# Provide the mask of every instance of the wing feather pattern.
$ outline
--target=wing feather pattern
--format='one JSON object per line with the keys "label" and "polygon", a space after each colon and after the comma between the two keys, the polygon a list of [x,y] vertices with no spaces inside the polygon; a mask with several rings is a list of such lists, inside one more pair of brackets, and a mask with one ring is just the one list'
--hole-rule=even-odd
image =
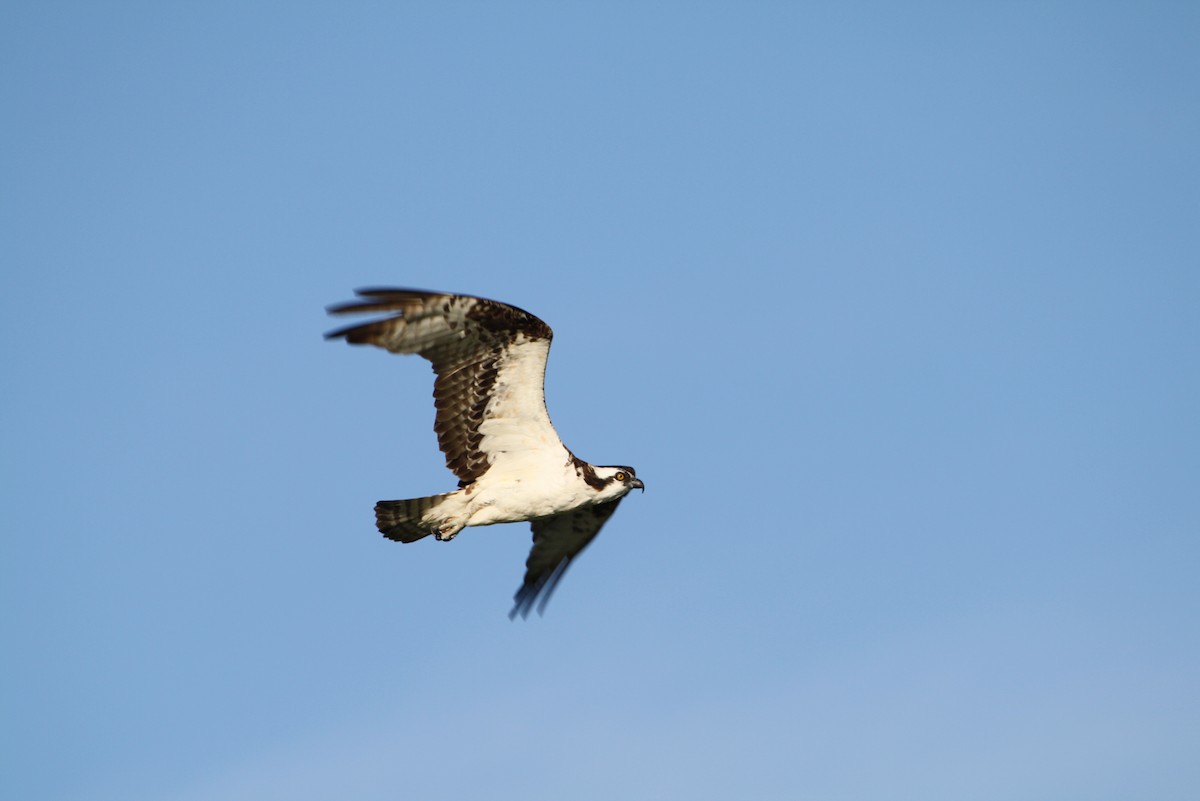
{"label": "wing feather pattern", "polygon": [[509,614],[510,620],[518,615],[525,619],[536,604],[539,615],[543,612],[556,586],[573,560],[588,546],[615,511],[622,498],[613,501],[581,507],[570,512],[532,521],[533,546],[527,560],[524,581],[514,596],[515,605]]}
{"label": "wing feather pattern", "polygon": [[[507,436],[519,438],[522,445],[563,447],[549,420],[544,401],[544,373],[552,331],[540,318],[514,306],[478,297],[404,289],[373,288],[356,290],[361,299],[327,308],[331,314],[383,313],[390,316],[326,333],[326,339],[344,338],[350,344],[372,344],[394,353],[420,355],[431,362],[436,376],[434,391],[436,411],[435,430],[448,467],[465,486],[482,476],[508,444],[499,443],[489,452],[481,426],[487,420],[515,420]],[[520,372],[509,391],[496,392],[505,368]]]}

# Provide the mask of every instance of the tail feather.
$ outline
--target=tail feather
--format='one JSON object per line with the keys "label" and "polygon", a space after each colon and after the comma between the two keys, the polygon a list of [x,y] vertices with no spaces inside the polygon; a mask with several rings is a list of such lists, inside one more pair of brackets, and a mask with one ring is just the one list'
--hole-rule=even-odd
{"label": "tail feather", "polygon": [[442,503],[449,496],[446,494],[413,499],[379,501],[375,507],[377,527],[387,538],[405,543],[414,542],[434,532],[433,527],[422,523],[422,518],[430,511]]}

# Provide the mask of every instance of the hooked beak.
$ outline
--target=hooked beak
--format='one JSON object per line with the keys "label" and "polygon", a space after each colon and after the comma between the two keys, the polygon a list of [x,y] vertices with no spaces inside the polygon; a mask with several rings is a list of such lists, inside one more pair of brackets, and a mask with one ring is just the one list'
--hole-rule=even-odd
{"label": "hooked beak", "polygon": [[644,484],[640,479],[634,478],[630,484],[631,488],[636,488],[640,489],[644,492],[645,488]]}

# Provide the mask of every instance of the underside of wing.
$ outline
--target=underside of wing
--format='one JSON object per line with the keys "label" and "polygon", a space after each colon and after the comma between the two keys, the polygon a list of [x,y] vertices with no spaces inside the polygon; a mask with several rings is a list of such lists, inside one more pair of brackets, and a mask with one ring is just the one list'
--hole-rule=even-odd
{"label": "underside of wing", "polygon": [[325,338],[344,338],[348,343],[375,345],[394,353],[419,355],[430,361],[436,374],[434,393],[436,409],[435,430],[449,469],[466,485],[481,477],[496,460],[514,449],[562,448],[545,409],[543,382],[552,331],[541,319],[516,307],[477,297],[403,289],[358,289],[359,300],[328,308],[331,314],[379,313],[387,317],[331,331]]}
{"label": "underside of wing", "polygon": [[510,619],[518,615],[526,618],[536,604],[539,614],[543,612],[556,586],[574,558],[578,556],[596,536],[604,524],[614,513],[621,499],[610,502],[582,507],[560,515],[533,521],[533,546],[526,563],[526,571],[523,583],[514,596],[515,605],[509,615]]}

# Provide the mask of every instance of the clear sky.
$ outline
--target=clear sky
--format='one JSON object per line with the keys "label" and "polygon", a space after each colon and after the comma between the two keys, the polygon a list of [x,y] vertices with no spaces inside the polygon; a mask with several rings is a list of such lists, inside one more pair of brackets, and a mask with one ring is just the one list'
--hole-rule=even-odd
{"label": "clear sky", "polygon": [[[0,326],[3,336],[0,797],[33,801],[413,799],[1078,801],[1191,800],[1200,795],[1200,7],[1193,3],[8,3],[0,11]],[[391,544],[373,530],[373,503],[452,489],[432,432],[432,375],[426,362],[323,341],[327,306],[370,284],[445,289],[507,300],[542,316],[556,331],[547,384],[550,411],[566,444],[588,461],[634,465],[645,482],[568,574],[543,618],[506,619],[531,538],[526,525],[469,529],[451,543]]]}

